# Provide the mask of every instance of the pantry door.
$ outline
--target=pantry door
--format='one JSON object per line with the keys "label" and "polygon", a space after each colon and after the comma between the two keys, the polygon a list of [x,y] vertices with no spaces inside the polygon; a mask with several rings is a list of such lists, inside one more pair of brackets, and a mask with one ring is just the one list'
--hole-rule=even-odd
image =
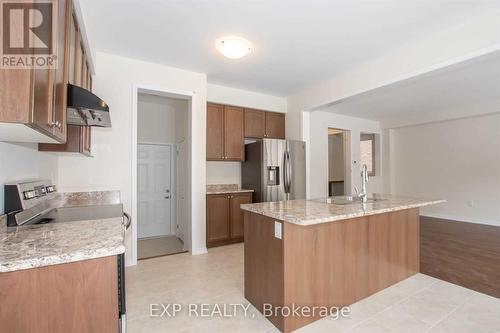
{"label": "pantry door", "polygon": [[146,144],[138,144],[137,154],[138,158],[137,172],[138,174],[137,198],[138,202],[138,228],[137,233],[139,238],[163,236],[174,234],[171,221],[171,217],[172,189],[171,185],[172,157],[172,145]]}

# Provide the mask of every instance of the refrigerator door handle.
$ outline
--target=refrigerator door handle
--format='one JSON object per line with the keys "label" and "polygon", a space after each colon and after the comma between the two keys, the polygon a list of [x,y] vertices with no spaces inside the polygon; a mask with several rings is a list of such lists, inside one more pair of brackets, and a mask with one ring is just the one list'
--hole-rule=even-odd
{"label": "refrigerator door handle", "polygon": [[284,171],[283,169],[284,175],[284,190],[286,199],[288,201],[291,188],[291,172],[292,172],[291,168],[290,155],[288,151],[285,151],[284,156],[284,164],[283,162]]}

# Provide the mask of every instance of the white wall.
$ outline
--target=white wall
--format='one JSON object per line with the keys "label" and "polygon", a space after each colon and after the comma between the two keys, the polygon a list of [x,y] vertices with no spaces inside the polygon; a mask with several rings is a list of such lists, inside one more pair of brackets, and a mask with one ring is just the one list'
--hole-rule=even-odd
{"label": "white wall", "polygon": [[207,184],[236,184],[241,185],[241,162],[225,162],[211,161],[207,161],[206,167],[207,177]]}
{"label": "white wall", "polygon": [[8,143],[0,142],[0,215],[4,213],[4,184],[8,182],[22,180],[40,178],[46,178],[52,180],[56,185],[58,170],[57,155],[44,152],[38,152],[38,144],[14,143]]}
{"label": "white wall", "polygon": [[389,147],[391,177],[389,181],[392,193],[425,197],[446,199],[448,203],[422,208],[421,214],[455,220],[500,225],[500,114],[490,115],[390,130]]}
{"label": "white wall", "polygon": [[138,101],[138,118],[137,135],[139,143],[174,143],[179,141],[179,138],[185,138],[187,134],[188,101],[184,100],[164,97],[140,93]]}
{"label": "white wall", "polygon": [[207,100],[211,102],[252,108],[278,112],[287,112],[287,101],[285,97],[276,96],[239,89],[213,84],[208,84],[207,89]]}
{"label": "white wall", "polygon": [[[346,189],[347,193],[352,192],[355,185],[360,190],[361,179],[360,176],[361,169],[359,164],[360,148],[360,132],[373,133],[381,135],[380,122],[334,114],[329,112],[316,111],[309,113],[309,127],[308,131],[304,131],[306,134],[307,152],[308,150],[306,166],[308,178],[307,198],[313,198],[326,197],[328,194],[328,128],[344,129],[349,131],[348,135],[350,154],[346,151],[346,158],[351,166],[351,178],[346,180]],[[382,163],[380,147],[382,145],[377,144],[377,170],[382,170],[375,176],[370,178],[368,185],[368,192],[383,192],[383,172],[381,167]]]}
{"label": "white wall", "polygon": [[492,12],[482,17],[475,17],[458,25],[418,40],[410,41],[389,53],[370,60],[363,64],[352,69],[348,68],[344,73],[307,88],[287,98],[286,132],[288,137],[292,139],[302,139],[305,126],[302,126],[302,113],[357,94],[423,74],[485,54],[493,52],[500,49],[500,31],[498,23],[500,19],[500,12]]}
{"label": "white wall", "polygon": [[[125,209],[134,215],[132,208],[132,138],[133,85],[138,84],[157,87],[168,90],[194,92],[191,117],[192,151],[191,217],[193,226],[191,238],[193,254],[205,251],[205,189],[206,177],[205,166],[206,106],[206,75],[165,66],[98,52],[96,59],[97,74],[94,78],[93,84],[94,92],[109,104],[113,127],[108,129],[93,129],[92,158],[65,155],[60,157],[59,166],[59,183],[62,191],[88,190],[120,190]],[[127,264],[134,264],[130,257],[131,237],[130,231],[126,238]]]}
{"label": "white wall", "polygon": [[[211,102],[238,106],[278,112],[286,112],[286,98],[239,89],[213,84],[208,84],[207,91],[207,100]],[[231,162],[211,161],[206,163],[207,180],[207,184],[236,184],[241,185],[241,162]]]}

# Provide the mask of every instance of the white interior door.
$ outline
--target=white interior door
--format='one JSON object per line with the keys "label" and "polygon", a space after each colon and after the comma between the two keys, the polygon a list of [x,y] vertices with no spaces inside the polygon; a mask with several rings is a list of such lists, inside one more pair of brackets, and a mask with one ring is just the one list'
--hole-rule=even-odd
{"label": "white interior door", "polygon": [[138,144],[137,154],[138,158],[137,172],[138,174],[137,194],[138,206],[138,238],[172,235],[171,216],[171,203],[172,199],[171,174],[172,162],[171,145],[163,145]]}

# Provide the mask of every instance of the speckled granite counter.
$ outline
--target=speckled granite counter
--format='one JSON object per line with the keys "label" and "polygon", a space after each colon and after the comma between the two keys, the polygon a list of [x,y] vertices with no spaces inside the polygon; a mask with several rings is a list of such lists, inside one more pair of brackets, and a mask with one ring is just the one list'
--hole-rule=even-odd
{"label": "speckled granite counter", "polygon": [[112,219],[95,220],[61,223],[54,223],[13,228],[1,227],[0,232],[0,272],[6,272],[45,266],[115,255],[125,252],[123,223],[121,217]]}
{"label": "speckled granite counter", "polygon": [[[14,227],[6,227],[4,220],[0,225],[0,272],[6,272],[39,267],[115,255],[125,252],[124,239],[125,233],[122,217],[106,218],[116,213],[106,213],[106,211],[118,211],[117,207],[113,207],[120,202],[119,192],[110,191],[108,192],[90,192],[64,193],[58,194],[47,203],[53,210],[53,216],[57,217],[61,223],[53,223]],[[71,211],[73,207],[88,207],[87,214],[77,213],[90,218],[75,219]],[[65,212],[57,212],[58,208],[65,208]],[[91,217],[101,215],[101,218]],[[110,205],[108,209],[105,205]]]}
{"label": "speckled granite counter", "polygon": [[207,185],[206,188],[206,194],[216,194],[237,193],[250,193],[255,191],[251,189],[243,189],[238,186],[240,185],[234,184],[215,184],[211,185]]}
{"label": "speckled granite counter", "polygon": [[364,216],[391,212],[401,210],[421,207],[446,202],[445,200],[427,199],[385,194],[369,194],[369,202],[364,204],[360,203],[356,203],[341,205],[327,203],[326,199],[306,200],[297,200],[248,204],[241,205],[241,209],[276,219],[295,224],[304,226],[341,220]]}

